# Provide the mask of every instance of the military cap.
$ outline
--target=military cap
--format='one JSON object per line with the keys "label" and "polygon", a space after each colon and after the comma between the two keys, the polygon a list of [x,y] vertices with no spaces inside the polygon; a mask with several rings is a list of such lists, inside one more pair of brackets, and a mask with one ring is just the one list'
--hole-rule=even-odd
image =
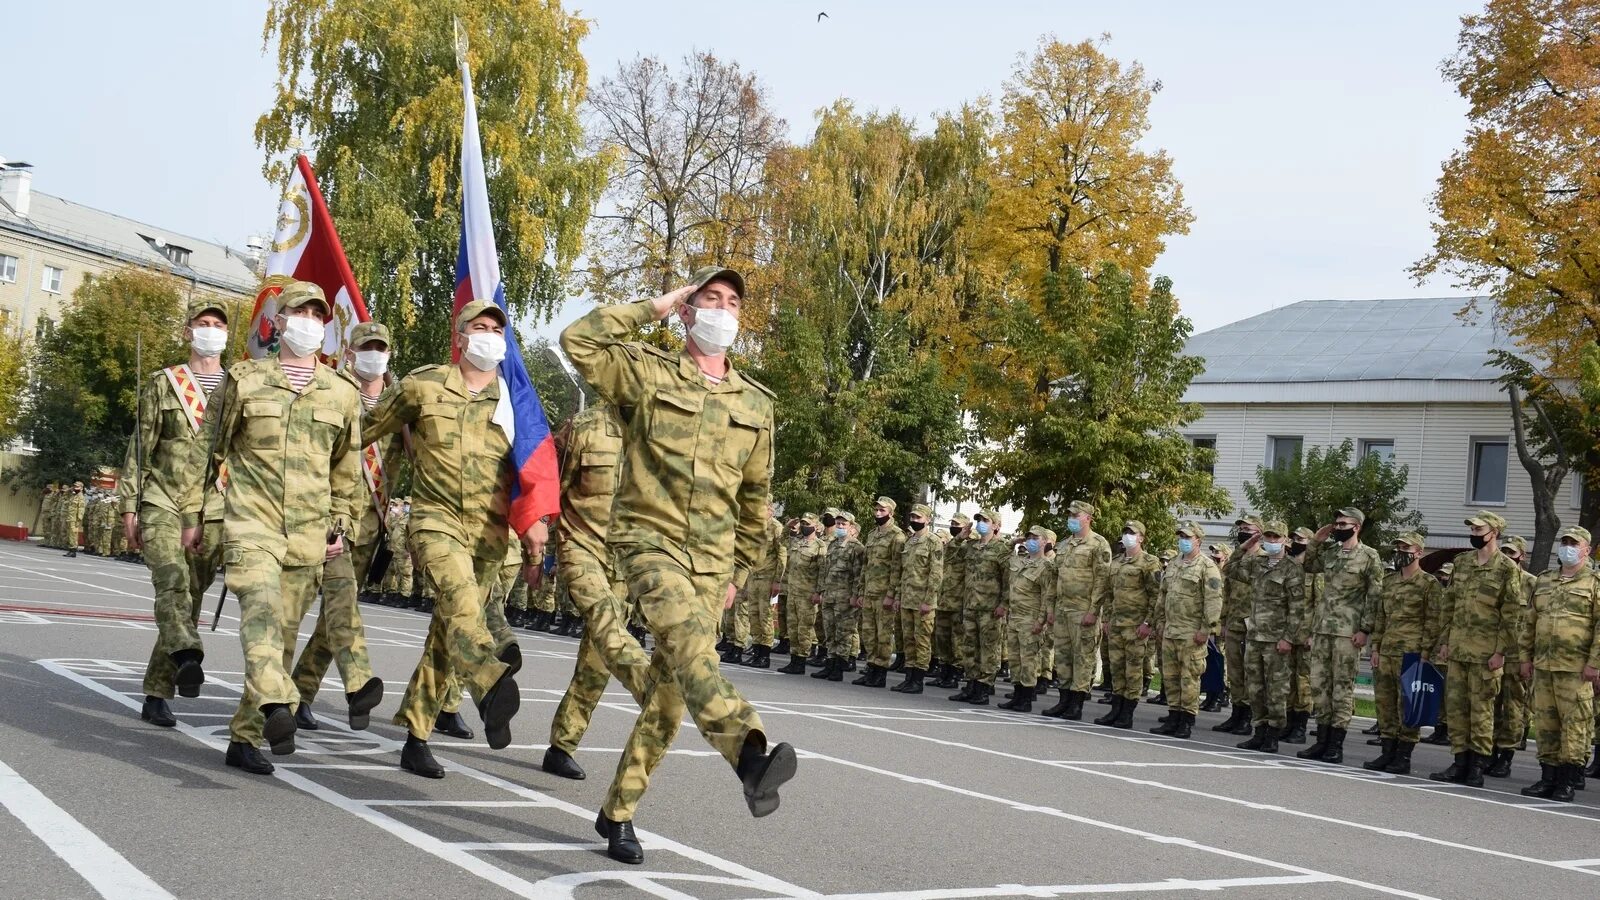
{"label": "military cap", "polygon": [[1053,543],[1054,537],[1054,533],[1044,526],[1036,525],[1029,528],[1027,534],[1031,536],[1043,538]]}
{"label": "military cap", "polygon": [[226,323],[228,319],[228,314],[225,303],[215,298],[202,297],[191,302],[186,309],[187,321],[191,321],[209,312],[214,313]]}
{"label": "military cap", "polygon": [[1262,524],[1260,529],[1263,535],[1268,534],[1272,534],[1281,537],[1289,537],[1291,533],[1287,525],[1281,520],[1271,520]]}
{"label": "military cap", "polygon": [[1473,526],[1486,527],[1500,533],[1505,527],[1506,523],[1503,517],[1491,511],[1485,510],[1480,510],[1464,520],[1465,525]]}
{"label": "military cap", "polygon": [[950,521],[959,526],[964,527],[971,523],[971,518],[964,514],[958,512],[951,517]]}
{"label": "military cap", "polygon": [[919,503],[912,506],[909,514],[923,516],[931,521],[932,517],[932,510],[928,505]]}
{"label": "military cap", "polygon": [[745,283],[741,274],[732,269],[712,265],[699,268],[693,274],[690,279],[696,290],[702,289],[713,280],[722,279],[731,283],[741,298],[745,295]]}
{"label": "military cap", "polygon": [[879,496],[875,502],[875,506],[883,506],[892,511],[896,509],[897,505],[894,500],[886,496]]}
{"label": "military cap", "polygon": [[993,524],[999,521],[998,517],[993,510],[985,508],[980,508],[973,516],[974,519],[983,519]]}
{"label": "military cap", "polygon": [[1068,505],[1069,512],[1075,515],[1087,515],[1092,517],[1097,514],[1096,508],[1088,502],[1083,500],[1075,500]]}
{"label": "military cap", "polygon": [[1408,544],[1420,548],[1425,547],[1425,539],[1419,532],[1413,531],[1409,531],[1396,536],[1393,542]]}
{"label": "military cap", "polygon": [[1449,575],[1453,573],[1454,566],[1453,562],[1445,562],[1438,570],[1439,574]]}
{"label": "military cap", "polygon": [[1527,550],[1527,544],[1526,539],[1520,536],[1511,536],[1503,541],[1502,547],[1511,547],[1520,555],[1525,554]]}
{"label": "military cap", "polygon": [[840,514],[840,509],[833,507],[827,507],[824,511],[823,515],[830,516],[838,518]]}
{"label": "military cap", "polygon": [[1293,530],[1293,536],[1304,539],[1309,542],[1315,538],[1315,532],[1309,527],[1302,526]]}
{"label": "military cap", "polygon": [[76,488],[83,488],[85,484],[81,481],[75,481],[72,486]]}
{"label": "military cap", "polygon": [[1141,536],[1146,535],[1146,527],[1141,521],[1129,519],[1123,524],[1123,532],[1131,531]]}
{"label": "military cap", "polygon": [[1176,533],[1197,539],[1204,539],[1204,530],[1198,523],[1192,520],[1183,520],[1178,523]]}
{"label": "military cap", "polygon": [[1253,515],[1247,515],[1235,520],[1234,524],[1236,528],[1243,525],[1249,525],[1254,527],[1259,531],[1262,527],[1262,520],[1259,516]]}
{"label": "military cap", "polygon": [[800,521],[804,523],[809,523],[813,525],[813,527],[820,527],[820,520],[816,513],[807,512],[800,517]]}
{"label": "military cap", "polygon": [[387,346],[392,345],[389,331],[384,324],[374,321],[368,321],[357,324],[351,331],[349,346],[353,348],[358,348],[367,343],[375,340],[380,341]]}
{"label": "military cap", "polygon": [[1232,548],[1225,544],[1221,543],[1212,543],[1206,548],[1210,553],[1223,556],[1230,555]]}
{"label": "military cap", "polygon": [[1341,517],[1346,517],[1355,520],[1358,525],[1364,525],[1365,519],[1365,513],[1356,507],[1348,507],[1338,510],[1337,515]]}
{"label": "military cap", "polygon": [[841,519],[848,523],[853,524],[857,523],[856,517],[851,512],[845,511],[841,511],[837,514],[836,519]]}
{"label": "military cap", "polygon": [[1565,538],[1570,538],[1581,543],[1591,543],[1591,535],[1588,530],[1580,526],[1569,526],[1562,529],[1557,538],[1558,541]]}
{"label": "military cap", "polygon": [[1175,551],[1171,549],[1167,549],[1162,551],[1158,554],[1158,558],[1163,563],[1167,563],[1174,559],[1177,555]]}
{"label": "military cap", "polygon": [[321,287],[314,283],[306,281],[293,281],[284,287],[276,299],[279,311],[286,311],[299,308],[311,303],[317,303],[321,308],[325,319],[331,316],[331,308]]}
{"label": "military cap", "polygon": [[508,320],[504,310],[491,300],[478,299],[467,303],[455,317],[455,330],[459,332],[464,331],[466,327],[473,319],[486,315],[497,319],[502,326],[509,325]]}

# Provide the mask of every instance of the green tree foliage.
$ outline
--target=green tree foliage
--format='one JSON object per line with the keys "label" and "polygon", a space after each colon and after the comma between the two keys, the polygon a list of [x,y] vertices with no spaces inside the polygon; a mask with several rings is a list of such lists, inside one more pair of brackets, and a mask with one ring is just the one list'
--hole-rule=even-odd
{"label": "green tree foliage", "polygon": [[[1181,400],[1191,380],[1203,371],[1203,361],[1182,352],[1193,325],[1179,311],[1169,280],[1160,277],[1142,301],[1131,277],[1107,264],[1092,281],[1069,271],[1064,278],[1046,277],[1039,306],[1020,296],[995,307],[992,324],[1007,349],[974,364],[971,378],[996,390],[1015,391],[1012,401],[972,410],[977,432],[986,438],[971,455],[979,485],[992,485],[991,498],[1021,510],[1027,522],[1049,525],[1060,533],[1067,504],[1081,496],[1098,505],[1103,528],[1116,531],[1128,517],[1145,523],[1152,547],[1171,544],[1174,506],[1217,515],[1230,501],[1202,466],[1206,462],[1184,436],[1181,429],[1201,415],[1200,406]],[[1036,389],[1013,380],[1007,367],[1047,373],[1045,382]],[[1048,322],[1070,322],[1072,327],[1050,328]]]}
{"label": "green tree foliage", "polygon": [[20,335],[8,329],[0,329],[0,445],[6,444],[18,436],[22,418],[24,394],[27,383],[27,373],[29,345]]}
{"label": "green tree foliage", "polygon": [[313,148],[313,163],[351,264],[375,317],[396,332],[395,367],[400,371],[447,358],[460,219],[459,155],[463,109],[452,23],[457,18],[468,40],[495,235],[508,304],[518,317],[547,318],[561,301],[591,210],[604,185],[607,158],[584,153],[579,110],[589,75],[579,47],[589,22],[566,13],[555,0],[272,0],[263,35],[278,51],[279,77],[274,105],[258,120],[255,137],[266,156],[265,172],[272,180],[287,181],[290,149],[302,143]]}
{"label": "green tree foliage", "polygon": [[580,384],[584,402],[593,403],[595,394],[578,378],[576,384],[556,356],[560,351],[544,337],[537,336],[523,342],[522,352],[523,360],[539,396],[552,432],[558,430],[564,422],[578,411],[580,406]]}
{"label": "green tree foliage", "polygon": [[21,430],[40,451],[10,476],[32,487],[53,481],[85,479],[100,465],[120,465],[133,425],[142,363],[144,374],[187,358],[181,338],[184,323],[185,283],[168,275],[144,269],[126,268],[104,276],[88,278],[74,293],[58,324],[39,340]]}
{"label": "green tree foliage", "polygon": [[1371,453],[1356,461],[1352,442],[1348,438],[1336,447],[1313,447],[1282,468],[1257,467],[1255,482],[1245,484],[1245,492],[1253,508],[1260,510],[1263,518],[1283,519],[1290,528],[1309,527],[1314,530],[1333,521],[1339,509],[1353,506],[1363,511],[1365,518],[1360,541],[1386,553],[1396,534],[1421,528],[1423,521],[1420,512],[1410,509],[1404,493],[1410,475],[1407,465],[1396,466]]}

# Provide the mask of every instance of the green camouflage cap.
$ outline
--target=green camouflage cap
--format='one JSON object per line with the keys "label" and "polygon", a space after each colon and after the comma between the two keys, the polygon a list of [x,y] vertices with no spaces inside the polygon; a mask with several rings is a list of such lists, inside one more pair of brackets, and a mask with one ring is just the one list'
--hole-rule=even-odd
{"label": "green camouflage cap", "polygon": [[1518,555],[1525,555],[1527,551],[1527,540],[1521,536],[1512,536],[1503,540],[1502,544],[1502,548],[1509,547],[1515,550]]}
{"label": "green camouflage cap", "polygon": [[1365,519],[1365,514],[1360,509],[1352,507],[1349,507],[1338,510],[1338,516],[1354,519],[1358,525],[1364,525]]}
{"label": "green camouflage cap", "polygon": [[1454,566],[1453,562],[1447,562],[1439,567],[1438,572],[1439,574],[1448,575],[1453,574]]}
{"label": "green camouflage cap", "polygon": [[1262,520],[1259,516],[1253,515],[1248,515],[1236,519],[1234,523],[1235,527],[1246,525],[1252,526],[1258,530],[1262,529]]}
{"label": "green camouflage cap", "polygon": [[973,516],[974,519],[983,519],[992,524],[998,524],[999,519],[993,510],[985,508],[980,508]]}
{"label": "green camouflage cap", "polygon": [[390,333],[386,326],[376,321],[360,322],[352,329],[349,344],[350,348],[359,348],[363,345],[374,340],[380,341],[387,346],[391,346]]}
{"label": "green camouflage cap", "polygon": [[845,511],[841,511],[837,514],[836,519],[841,519],[850,524],[856,524],[857,521],[855,516],[851,512]]}
{"label": "green camouflage cap", "polygon": [[804,523],[809,523],[816,527],[820,527],[820,520],[816,513],[807,512],[800,517],[800,521]]}
{"label": "green camouflage cap", "polygon": [[190,302],[186,309],[186,322],[190,322],[208,312],[214,313],[226,323],[228,319],[228,312],[225,303],[219,299],[210,297],[203,297]]}
{"label": "green camouflage cap", "polygon": [[1074,515],[1087,515],[1091,517],[1095,516],[1097,512],[1096,508],[1090,503],[1084,500],[1076,500],[1069,504],[1069,512]]}
{"label": "green camouflage cap", "polygon": [[1124,532],[1133,532],[1141,536],[1145,536],[1147,532],[1144,524],[1137,520],[1130,519],[1125,522],[1123,528]]}
{"label": "green camouflage cap", "polygon": [[1030,528],[1027,533],[1028,535],[1042,538],[1048,543],[1054,543],[1056,537],[1054,532],[1049,529],[1039,525],[1035,525]]}
{"label": "green camouflage cap", "polygon": [[1273,520],[1265,522],[1261,525],[1260,530],[1263,535],[1270,534],[1280,537],[1288,537],[1291,533],[1287,525],[1281,520]]}
{"label": "green camouflage cap", "polygon": [[879,496],[875,502],[875,506],[883,506],[888,508],[892,513],[897,507],[896,501],[886,496]]}
{"label": "green camouflage cap", "polygon": [[921,515],[931,521],[932,519],[932,510],[928,505],[919,503],[912,506],[910,512],[913,515]]}
{"label": "green camouflage cap", "polygon": [[1413,531],[1408,531],[1397,536],[1393,541],[1398,544],[1401,543],[1421,548],[1425,548],[1425,539],[1419,532]]}
{"label": "green camouflage cap", "polygon": [[1177,534],[1189,537],[1195,539],[1203,539],[1205,535],[1203,528],[1196,522],[1192,520],[1183,520],[1178,523],[1176,530]]}
{"label": "green camouflage cap", "polygon": [[824,515],[836,518],[840,516],[840,510],[835,507],[827,507],[824,511]]}
{"label": "green camouflage cap", "polygon": [[1309,542],[1315,538],[1315,533],[1311,528],[1302,526],[1298,528],[1294,529],[1293,536],[1304,539]]}
{"label": "green camouflage cap", "polygon": [[958,512],[951,517],[950,521],[959,526],[964,527],[971,523],[971,518],[964,514]]}
{"label": "green camouflage cap", "polygon": [[1557,538],[1558,541],[1565,538],[1570,538],[1581,543],[1591,543],[1591,535],[1588,530],[1580,526],[1569,526],[1562,529]]}
{"label": "green camouflage cap", "polygon": [[1210,553],[1223,556],[1227,556],[1231,554],[1232,548],[1225,544],[1219,543],[1212,543],[1206,548]]}
{"label": "green camouflage cap", "polygon": [[331,315],[331,308],[321,287],[312,282],[302,281],[294,281],[286,285],[276,299],[280,312],[299,308],[310,303],[315,303],[321,306],[325,319]]}
{"label": "green camouflage cap", "polygon": [[730,282],[734,287],[739,297],[744,297],[746,292],[745,281],[740,273],[732,269],[713,265],[699,268],[692,275],[690,280],[697,291],[713,280],[720,279]]}
{"label": "green camouflage cap", "polygon": [[1498,514],[1487,510],[1480,510],[1464,520],[1465,524],[1469,526],[1487,527],[1498,533],[1504,530],[1506,523],[1504,518]]}
{"label": "green camouflage cap", "polygon": [[459,332],[464,331],[468,323],[474,319],[484,315],[490,316],[498,320],[502,326],[509,325],[508,320],[504,310],[491,300],[478,299],[465,304],[455,318],[455,330]]}

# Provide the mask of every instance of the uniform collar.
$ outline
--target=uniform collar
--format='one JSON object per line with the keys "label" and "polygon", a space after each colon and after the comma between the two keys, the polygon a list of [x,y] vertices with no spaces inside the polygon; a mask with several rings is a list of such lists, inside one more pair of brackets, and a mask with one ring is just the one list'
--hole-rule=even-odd
{"label": "uniform collar", "polygon": [[492,380],[477,394],[473,395],[467,386],[458,366],[451,365],[444,381],[445,388],[460,397],[473,401],[478,401],[486,399],[498,400],[499,394],[499,376]]}
{"label": "uniform collar", "polygon": [[730,360],[727,374],[718,385],[710,383],[689,352],[685,351],[679,354],[680,368],[680,376],[684,379],[703,386],[707,391],[714,393],[743,391],[746,383]]}

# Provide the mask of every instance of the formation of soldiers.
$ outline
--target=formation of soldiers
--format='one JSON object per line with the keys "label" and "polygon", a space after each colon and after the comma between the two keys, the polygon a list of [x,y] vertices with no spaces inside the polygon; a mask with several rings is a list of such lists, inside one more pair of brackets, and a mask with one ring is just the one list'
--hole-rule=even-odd
{"label": "formation of soldiers", "polygon": [[67,551],[66,556],[74,558],[85,543],[84,527],[91,497],[85,493],[85,485],[81,480],[69,485],[50,483],[47,487],[41,502],[40,525],[43,546]]}
{"label": "formation of soldiers", "polygon": [[[1588,531],[1574,526],[1559,534],[1559,565],[1538,576],[1522,569],[1527,542],[1503,535],[1505,520],[1488,510],[1466,520],[1473,546],[1432,575],[1420,569],[1427,543],[1418,531],[1398,535],[1387,560],[1359,539],[1366,517],[1353,507],[1319,530],[1246,516],[1235,523],[1234,542],[1208,544],[1198,522],[1180,521],[1173,536],[1178,552],[1163,559],[1145,549],[1145,525],[1127,520],[1114,544],[1094,530],[1095,507],[1083,499],[1070,504],[1065,540],[1037,525],[1004,539],[994,510],[955,516],[935,531],[927,505],[912,506],[904,530],[894,520],[895,501],[879,497],[865,541],[853,514],[835,509],[768,524],[758,573],[723,620],[722,662],[765,668],[774,652],[791,656],[779,672],[835,681],[865,665],[853,685],[883,688],[889,672],[905,673],[895,692],[921,693],[930,674],[936,687],[960,688],[949,700],[986,706],[1000,678],[1014,685],[999,708],[1025,713],[1053,687],[1060,701],[1040,711],[1045,716],[1080,721],[1098,670],[1110,708],[1094,724],[1131,729],[1134,711],[1150,690],[1152,669],[1161,674],[1159,702],[1169,708],[1154,733],[1190,739],[1198,711],[1232,710],[1211,729],[1247,737],[1239,748],[1275,754],[1281,744],[1306,745],[1312,717],[1317,729],[1299,758],[1342,763],[1360,661],[1365,652],[1373,671],[1378,756],[1362,765],[1369,770],[1408,775],[1421,729],[1403,724],[1401,678],[1409,657],[1438,665],[1446,683],[1442,720],[1429,740],[1452,746],[1453,763],[1430,778],[1480,787],[1488,777],[1506,777],[1531,723],[1538,740],[1541,777],[1524,795],[1567,801],[1600,771],[1596,693],[1600,691],[1600,595]],[[1201,697],[1210,655],[1221,656],[1219,687]],[[772,645],[763,617],[773,610],[783,639]]]}

